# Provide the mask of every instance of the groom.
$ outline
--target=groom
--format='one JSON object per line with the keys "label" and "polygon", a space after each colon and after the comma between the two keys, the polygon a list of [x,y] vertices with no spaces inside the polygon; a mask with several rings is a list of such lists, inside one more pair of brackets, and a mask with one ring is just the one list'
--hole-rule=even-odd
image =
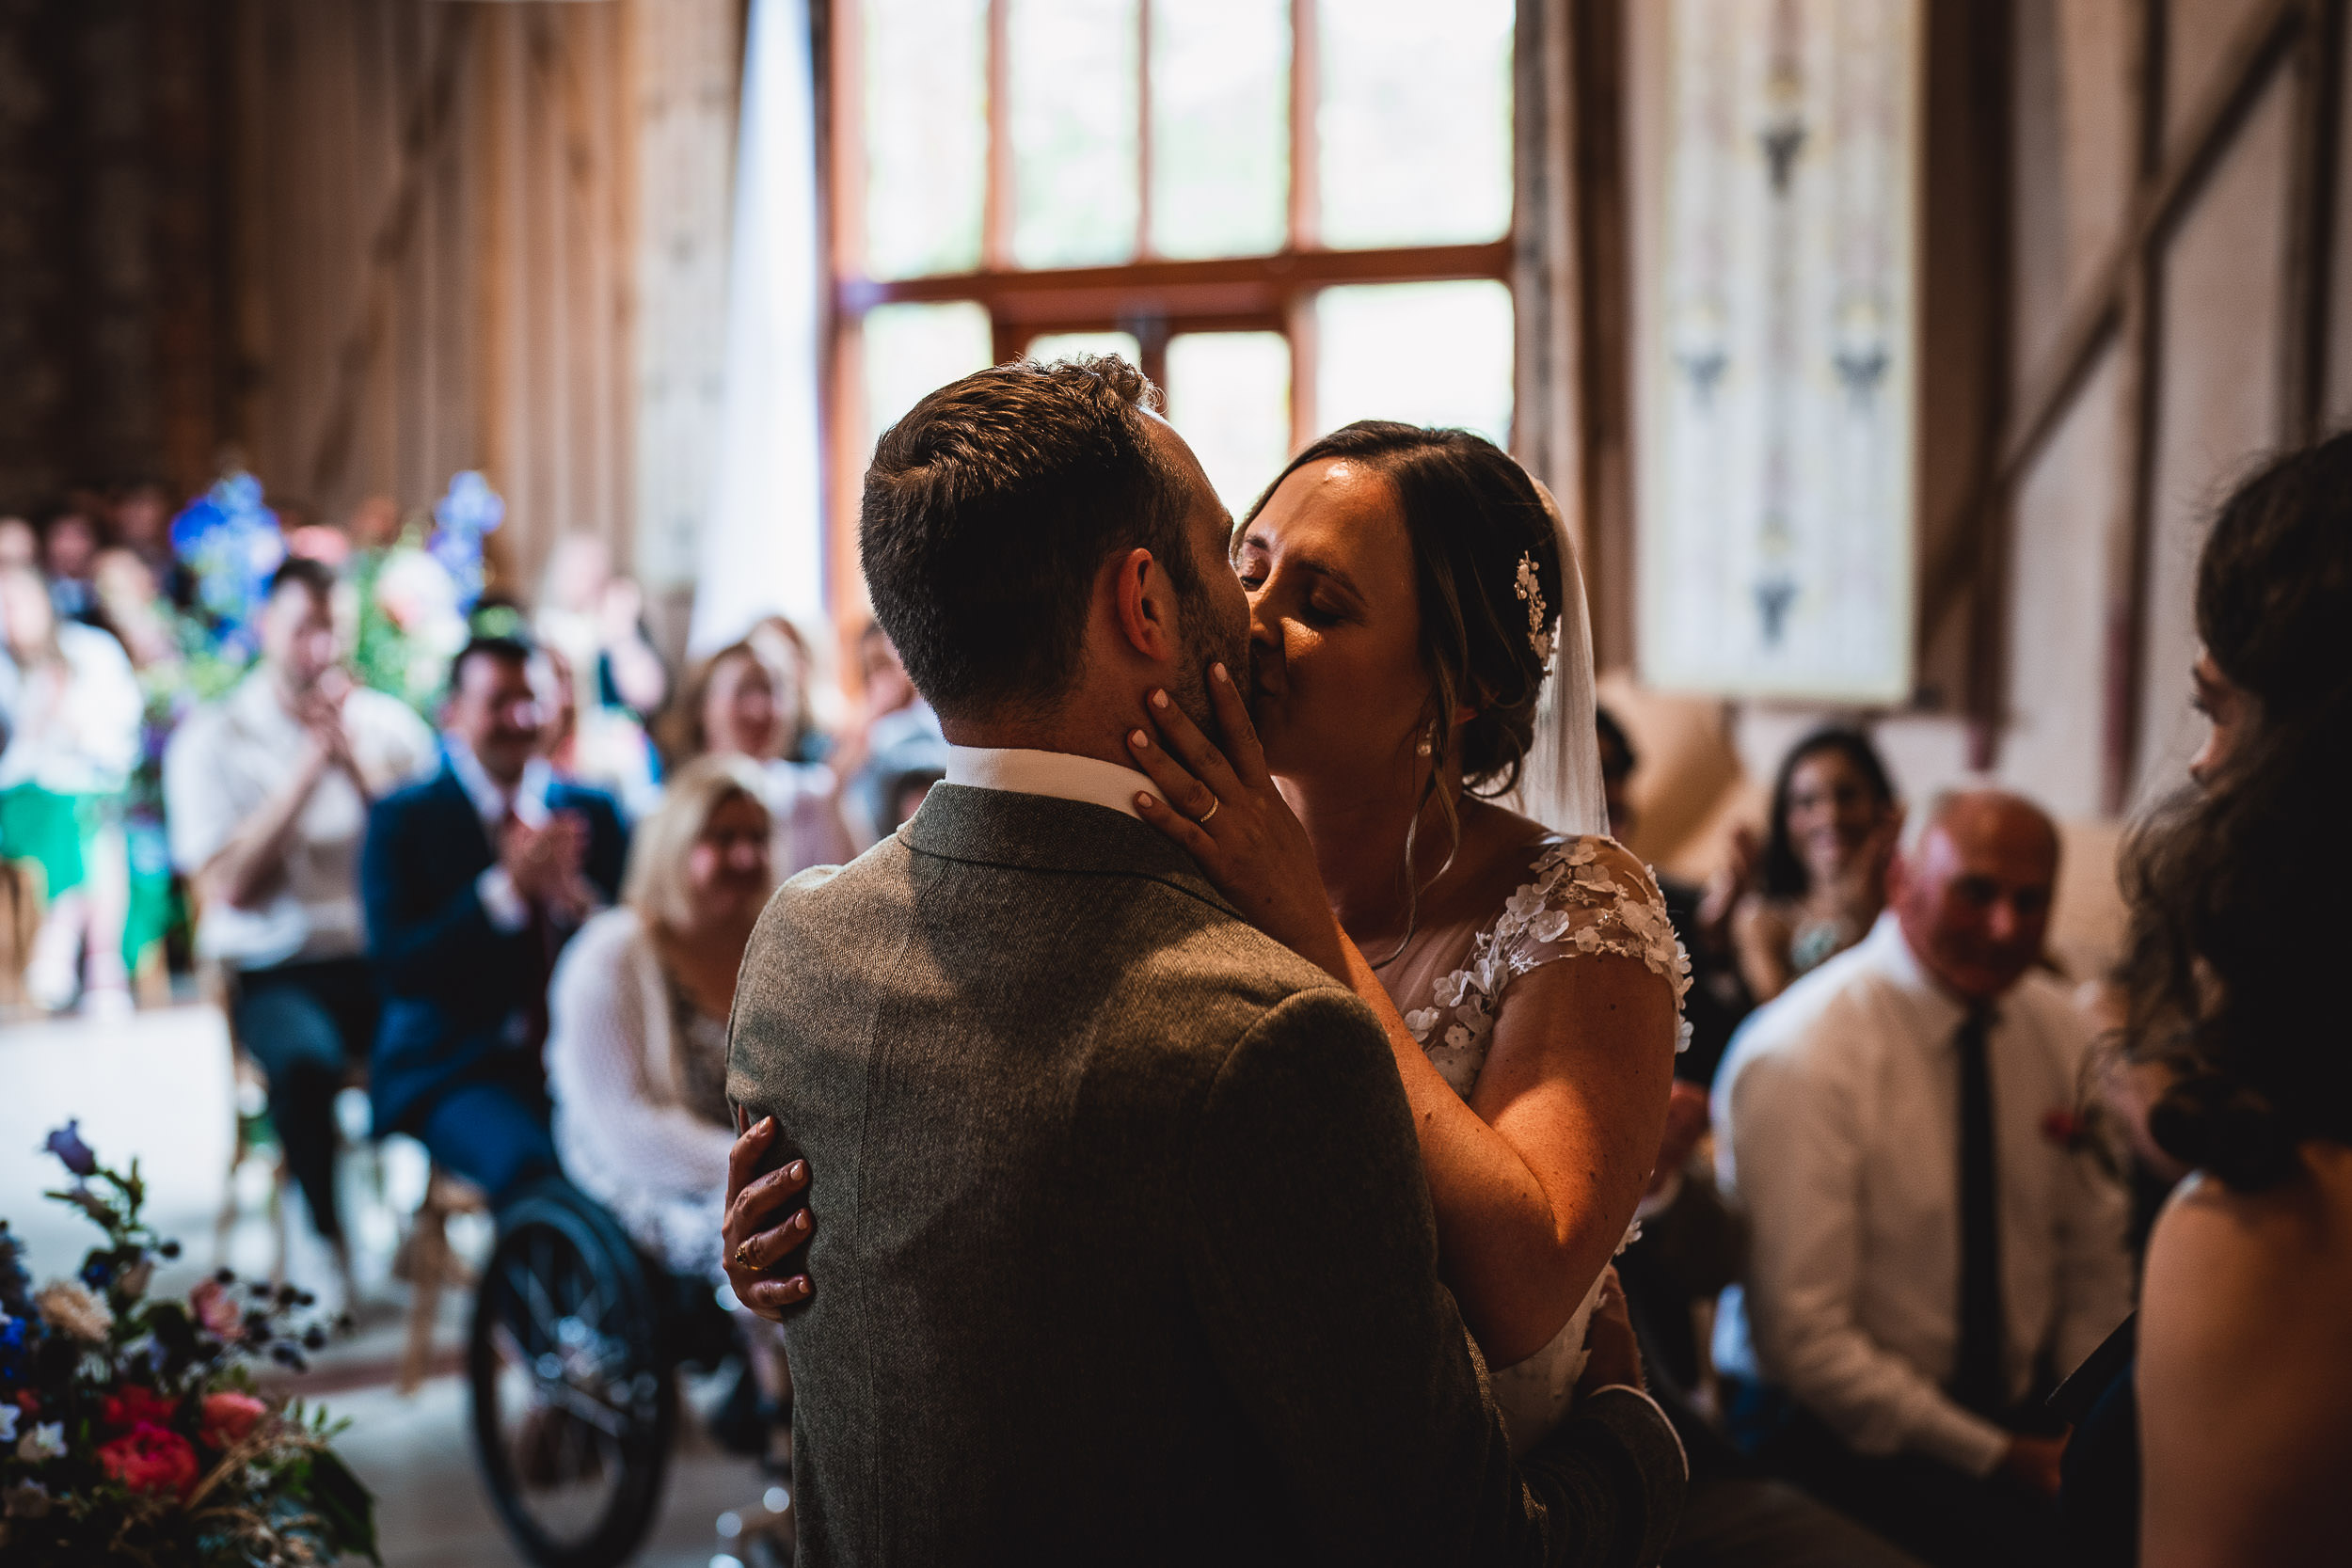
{"label": "groom", "polygon": [[1120,762],[1150,692],[1163,689],[1205,726],[1208,667],[1246,673],[1248,608],[1224,556],[1230,521],[1186,445],[1145,406],[1151,385],[1120,360],[990,369],[934,392],[883,436],[865,484],[861,551],[877,613],[952,743],[947,774],[909,825],[849,866],[803,874],[772,900],[746,955],[735,1014],[729,1095],[811,1163],[815,1296],[785,1327],[796,1387],[793,1447],[802,1562],[1655,1562],[1673,1526],[1684,1482],[1680,1449],[1654,1405],[1629,1387],[1602,1388],[1516,1465],[1452,1297],[1437,1281],[1435,1228],[1406,1099],[1374,1016],[1325,973],[1256,931],[1132,805],[1148,782]]}

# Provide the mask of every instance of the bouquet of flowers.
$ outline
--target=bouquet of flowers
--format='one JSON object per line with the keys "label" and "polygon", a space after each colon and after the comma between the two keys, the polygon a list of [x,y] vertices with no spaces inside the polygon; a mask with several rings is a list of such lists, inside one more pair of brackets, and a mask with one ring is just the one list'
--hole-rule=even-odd
{"label": "bouquet of flowers", "polygon": [[267,1360],[299,1370],[326,1331],[294,1321],[310,1298],[289,1288],[241,1284],[224,1270],[181,1299],[147,1295],[155,1264],[179,1253],[139,1219],[145,1194],[135,1160],[126,1175],[102,1164],[69,1121],[47,1144],[76,1180],[70,1188],[46,1195],[80,1209],[105,1235],[75,1276],[34,1289],[15,1240],[0,1220],[0,1560],[27,1568],[108,1563],[147,1565],[315,1565],[356,1553],[376,1561],[372,1497],[329,1446],[342,1428],[263,1392],[252,1378],[252,1363]]}
{"label": "bouquet of flowers", "polygon": [[429,531],[422,516],[413,517],[389,548],[364,551],[354,561],[351,576],[359,598],[355,668],[367,684],[427,712],[440,693],[448,663],[469,637],[468,616],[485,588],[484,540],[503,520],[504,503],[482,474],[469,469],[453,476],[448,493],[435,505]]}

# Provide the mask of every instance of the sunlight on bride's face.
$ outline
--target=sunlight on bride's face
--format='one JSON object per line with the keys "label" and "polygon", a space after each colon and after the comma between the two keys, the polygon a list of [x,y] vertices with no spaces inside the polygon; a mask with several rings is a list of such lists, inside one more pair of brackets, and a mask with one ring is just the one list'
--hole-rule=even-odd
{"label": "sunlight on bride's face", "polygon": [[1430,691],[1421,656],[1417,578],[1407,531],[1395,493],[1385,476],[1362,462],[1336,457],[1307,465],[1286,477],[1233,545],[1233,563],[1250,601],[1255,690],[1250,704],[1271,770],[1282,777],[1383,782],[1393,776],[1411,787],[1418,721]]}

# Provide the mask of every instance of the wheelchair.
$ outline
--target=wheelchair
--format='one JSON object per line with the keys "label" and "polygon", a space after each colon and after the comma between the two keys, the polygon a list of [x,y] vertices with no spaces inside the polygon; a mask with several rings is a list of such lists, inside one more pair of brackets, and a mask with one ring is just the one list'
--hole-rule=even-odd
{"label": "wheelchair", "polygon": [[480,1277],[466,1352],[473,1442],[494,1506],[521,1556],[541,1568],[612,1568],[635,1551],[655,1519],[678,1423],[677,1372],[682,1365],[710,1370],[738,1350],[735,1329],[709,1282],[671,1274],[641,1251],[612,1214],[570,1183],[555,1179],[516,1198],[501,1212],[499,1237]]}

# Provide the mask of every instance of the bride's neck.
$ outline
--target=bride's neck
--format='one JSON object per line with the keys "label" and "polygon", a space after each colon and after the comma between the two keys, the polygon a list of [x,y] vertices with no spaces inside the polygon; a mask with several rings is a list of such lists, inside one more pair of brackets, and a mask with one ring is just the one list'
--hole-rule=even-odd
{"label": "bride's neck", "polygon": [[[1310,835],[1334,914],[1353,940],[1401,934],[1412,901],[1404,864],[1408,836],[1413,846],[1413,880],[1425,891],[1454,848],[1444,801],[1434,792],[1423,800],[1417,786],[1410,793],[1364,787],[1359,783],[1283,778],[1279,785]],[[1459,802],[1459,780],[1445,780],[1438,789]]]}

